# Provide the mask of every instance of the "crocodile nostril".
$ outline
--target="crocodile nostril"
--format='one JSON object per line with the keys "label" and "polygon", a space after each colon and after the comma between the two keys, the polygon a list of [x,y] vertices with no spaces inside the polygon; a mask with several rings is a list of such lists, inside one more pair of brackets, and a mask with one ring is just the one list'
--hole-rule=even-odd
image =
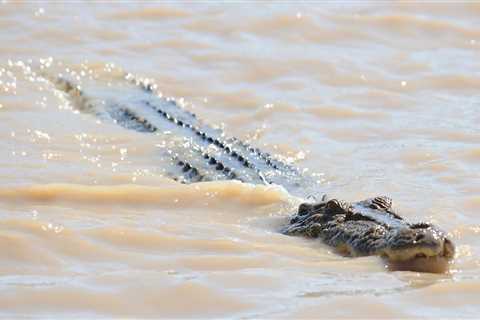
{"label": "crocodile nostril", "polygon": [[420,241],[425,238],[425,235],[423,234],[418,234],[417,236],[416,234],[415,241]]}

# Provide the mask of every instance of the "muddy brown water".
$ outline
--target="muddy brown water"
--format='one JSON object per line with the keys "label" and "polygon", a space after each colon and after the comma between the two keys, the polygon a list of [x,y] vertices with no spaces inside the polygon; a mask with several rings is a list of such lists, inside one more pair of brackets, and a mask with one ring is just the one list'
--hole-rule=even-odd
{"label": "muddy brown water", "polygon": [[[5,317],[47,317],[316,318],[359,317],[364,318],[479,317],[480,273],[480,194],[480,71],[480,5],[476,3],[459,4],[385,3],[252,4],[179,3],[126,3],[119,5],[96,3],[10,2],[0,1],[0,316]],[[57,91],[31,74],[33,69],[41,67],[80,77],[123,70],[154,79],[163,94],[184,101],[186,107],[211,124],[318,175],[322,193],[350,201],[383,194],[393,197],[395,207],[409,220],[433,222],[448,232],[457,246],[457,255],[447,274],[389,272],[378,257],[349,259],[337,255],[319,242],[284,236],[277,232],[299,200],[277,187],[254,186],[237,182],[218,182],[182,185],[165,178],[158,157],[160,137],[133,132],[79,112]]]}

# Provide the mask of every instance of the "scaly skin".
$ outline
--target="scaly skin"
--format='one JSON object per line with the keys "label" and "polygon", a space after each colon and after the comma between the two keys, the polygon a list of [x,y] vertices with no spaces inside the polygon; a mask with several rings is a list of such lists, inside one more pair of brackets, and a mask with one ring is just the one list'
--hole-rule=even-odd
{"label": "scaly skin", "polygon": [[[181,171],[182,179],[173,178],[185,183],[215,180],[229,180],[233,179],[256,184],[280,184],[290,192],[298,195],[316,185],[296,168],[276,159],[269,154],[235,138],[226,139],[222,132],[202,123],[194,114],[183,109],[174,101],[158,97],[150,84],[146,84],[127,75],[125,79],[132,84],[131,92],[125,96],[136,96],[137,99],[122,99],[122,96],[106,96],[100,105],[82,91],[73,83],[66,79],[56,78],[52,80],[58,89],[66,93],[79,110],[105,117],[128,129],[146,133],[157,134],[165,129],[174,130],[178,135],[186,137],[195,145],[193,158],[186,159],[182,153],[172,155],[173,162]],[[337,200],[322,201],[316,204],[302,204],[288,226],[281,231],[288,235],[300,235],[312,238],[319,238],[342,254],[349,256],[377,255],[385,258],[399,269],[426,271],[436,271],[427,265],[439,265],[441,261],[450,261],[454,255],[455,247],[442,231],[427,223],[412,224],[405,221],[392,210],[392,201],[386,197],[379,197],[355,203],[349,203]],[[212,146],[217,151],[212,154],[208,152]]]}
{"label": "scaly skin", "polygon": [[315,204],[301,204],[296,215],[291,218],[290,224],[281,231],[287,235],[300,235],[311,238],[319,238],[328,245],[333,247],[341,254],[354,257],[360,256],[377,255],[386,259],[393,264],[403,264],[407,262],[412,262],[417,259],[427,259],[434,260],[441,259],[447,262],[453,258],[455,250],[453,243],[448,239],[445,233],[428,223],[409,223],[394,212],[392,208],[392,201],[386,197],[377,197],[354,203],[349,203],[337,200],[325,200]]}

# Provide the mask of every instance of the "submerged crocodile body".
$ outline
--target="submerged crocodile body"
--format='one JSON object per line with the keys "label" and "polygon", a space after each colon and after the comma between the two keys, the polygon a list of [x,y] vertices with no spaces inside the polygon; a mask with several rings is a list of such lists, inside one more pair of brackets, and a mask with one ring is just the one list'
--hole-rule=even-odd
{"label": "submerged crocodile body", "polygon": [[[123,78],[124,86],[118,90],[95,91],[95,96],[88,95],[70,80],[49,77],[58,89],[64,92],[79,110],[91,112],[104,119],[108,119],[128,129],[161,135],[169,134],[183,139],[172,144],[167,153],[171,160],[175,169],[167,172],[169,176],[184,183],[217,180],[236,180],[256,184],[274,184],[281,185],[292,194],[302,197],[316,192],[318,186],[314,179],[301,173],[298,169],[236,138],[226,138],[222,131],[211,127],[201,122],[196,115],[179,106],[175,100],[167,99],[156,93],[154,85],[137,80],[128,73]],[[443,271],[444,265],[454,257],[454,246],[444,233],[434,226],[427,223],[409,223],[392,210],[392,201],[386,197],[378,197],[354,203],[349,203],[334,199],[329,201],[324,198],[318,203],[302,203],[288,225],[280,231],[287,235],[299,235],[311,238],[319,238],[342,254],[348,256],[377,255],[386,258],[389,263],[398,269],[426,271]]]}
{"label": "submerged crocodile body", "polygon": [[277,159],[268,153],[256,148],[245,142],[233,137],[227,138],[220,129],[215,129],[199,120],[195,114],[182,108],[175,100],[161,97],[153,90],[154,86],[126,75],[120,90],[116,91],[110,87],[105,91],[96,91],[94,95],[90,95],[73,82],[63,78],[52,79],[59,90],[66,92],[76,108],[84,112],[90,112],[107,121],[112,121],[126,128],[141,132],[181,138],[174,144],[169,145],[168,155],[171,159],[174,166],[166,174],[173,179],[185,183],[222,180],[237,180],[248,183],[257,184],[273,184],[282,186],[293,195],[303,197],[314,192],[317,188],[315,180],[302,174],[297,168]]}

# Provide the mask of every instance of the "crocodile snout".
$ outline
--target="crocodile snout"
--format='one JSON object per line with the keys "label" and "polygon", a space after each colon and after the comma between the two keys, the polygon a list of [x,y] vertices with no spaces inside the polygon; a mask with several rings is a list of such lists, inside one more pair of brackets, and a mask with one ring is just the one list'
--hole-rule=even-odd
{"label": "crocodile snout", "polygon": [[404,261],[419,258],[441,257],[450,260],[454,257],[455,249],[452,241],[448,239],[444,232],[426,223],[419,223],[401,229],[396,232],[388,239],[386,247],[384,251],[386,256],[392,261]]}

